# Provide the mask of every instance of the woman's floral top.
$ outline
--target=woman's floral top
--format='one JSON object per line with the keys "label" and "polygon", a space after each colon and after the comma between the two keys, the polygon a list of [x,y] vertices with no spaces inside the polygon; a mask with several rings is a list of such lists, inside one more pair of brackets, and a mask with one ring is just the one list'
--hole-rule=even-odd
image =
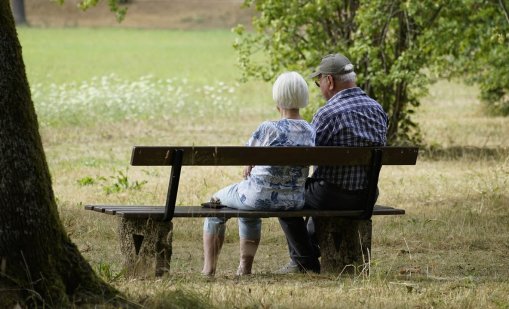
{"label": "woman's floral top", "polygon": [[[305,181],[308,175],[309,167],[305,166],[255,166],[246,180],[241,181],[238,186],[238,193],[241,200],[245,205],[262,210],[282,210],[299,209],[304,206],[304,189]],[[262,123],[253,134],[246,145],[249,146],[272,146],[276,147],[295,146],[314,146],[315,136],[315,130],[306,120],[283,119],[276,121],[267,121]]]}

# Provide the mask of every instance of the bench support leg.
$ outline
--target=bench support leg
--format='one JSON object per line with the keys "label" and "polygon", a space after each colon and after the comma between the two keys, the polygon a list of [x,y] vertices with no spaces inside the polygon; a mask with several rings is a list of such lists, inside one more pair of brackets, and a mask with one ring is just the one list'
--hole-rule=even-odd
{"label": "bench support leg", "polygon": [[315,230],[321,253],[321,268],[322,272],[337,273],[351,273],[356,274],[369,272],[369,268],[371,248],[372,225],[371,220],[355,220],[344,218],[315,218]]}
{"label": "bench support leg", "polygon": [[127,277],[142,277],[161,276],[165,273],[169,273],[172,250],[172,222],[168,222],[154,221],[150,219],[129,219],[121,218],[118,231],[120,242],[120,248],[124,258],[124,266]]}

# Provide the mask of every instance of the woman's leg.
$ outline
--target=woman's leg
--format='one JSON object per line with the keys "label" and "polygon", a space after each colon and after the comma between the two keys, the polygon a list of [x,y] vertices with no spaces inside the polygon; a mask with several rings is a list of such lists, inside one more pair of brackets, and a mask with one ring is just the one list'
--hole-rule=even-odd
{"label": "woman's leg", "polygon": [[[261,218],[239,218],[240,253],[240,261],[237,275],[246,275],[251,273],[253,261],[260,241],[261,231]],[[252,210],[252,208],[245,205],[241,202],[237,189],[237,184],[236,184],[223,188],[214,195],[215,198],[219,198],[222,204],[232,208],[247,210]]]}
{"label": "woman's leg", "polygon": [[243,204],[240,199],[237,189],[238,188],[238,184],[233,184],[228,186],[221,189],[214,194],[213,193],[213,198],[219,199],[222,205],[228,206],[228,207],[237,209],[246,210],[251,210],[253,209]]}
{"label": "woman's leg", "polygon": [[217,265],[218,257],[224,241],[226,219],[222,218],[216,218],[212,217],[210,218],[206,218],[204,223],[203,234],[204,263],[203,267],[202,274],[209,276],[213,276],[215,273]]}
{"label": "woman's leg", "polygon": [[254,257],[258,248],[261,236],[261,218],[239,218],[239,226],[240,248],[240,261],[239,266],[237,271],[237,275],[246,275],[251,274],[252,270],[252,266],[254,261]]}
{"label": "woman's leg", "polygon": [[[226,218],[212,217],[205,219],[204,223],[203,232],[204,263],[203,267],[202,274],[210,276],[214,275],[217,267],[218,257],[224,241],[225,230],[226,228],[225,224],[227,220]],[[220,200],[223,205],[235,208],[239,203],[242,204],[236,192],[236,184],[233,184],[222,189],[215,193],[213,197]]]}

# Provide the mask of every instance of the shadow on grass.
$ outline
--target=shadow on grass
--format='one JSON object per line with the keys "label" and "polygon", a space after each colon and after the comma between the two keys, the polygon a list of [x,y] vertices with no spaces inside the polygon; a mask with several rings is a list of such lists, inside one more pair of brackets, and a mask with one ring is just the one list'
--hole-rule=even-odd
{"label": "shadow on grass", "polygon": [[180,287],[173,291],[168,291],[160,292],[154,295],[142,302],[145,307],[150,308],[194,308],[198,309],[202,308],[205,309],[214,308],[209,299],[209,295],[205,295],[196,291],[191,290],[183,287]]}

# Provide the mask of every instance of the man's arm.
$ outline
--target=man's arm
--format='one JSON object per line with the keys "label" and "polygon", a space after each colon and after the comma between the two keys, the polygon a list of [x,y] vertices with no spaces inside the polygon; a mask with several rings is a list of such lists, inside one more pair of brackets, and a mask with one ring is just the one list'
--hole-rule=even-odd
{"label": "man's arm", "polygon": [[318,113],[314,115],[311,125],[312,124],[314,127],[316,132],[315,143],[316,146],[325,146],[330,145],[331,138],[332,134],[332,129],[333,125],[328,117],[324,117],[323,113]]}

